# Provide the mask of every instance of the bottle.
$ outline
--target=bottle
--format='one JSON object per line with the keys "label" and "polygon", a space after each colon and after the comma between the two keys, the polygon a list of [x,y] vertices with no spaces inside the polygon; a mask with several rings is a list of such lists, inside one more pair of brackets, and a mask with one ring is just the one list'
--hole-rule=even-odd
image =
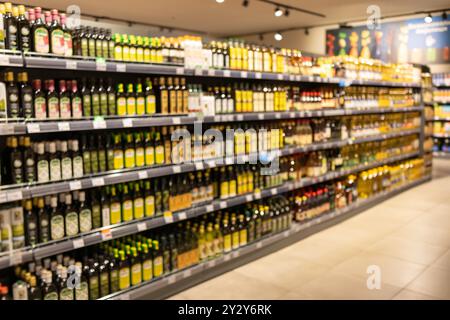
{"label": "bottle", "polygon": [[100,104],[100,95],[98,89],[95,85],[95,80],[93,79],[91,79],[90,86],[90,92],[91,102],[92,114],[93,116],[97,116],[101,115]]}
{"label": "bottle", "polygon": [[64,55],[65,53],[65,44],[64,33],[60,24],[59,19],[58,10],[54,9],[51,12],[52,21],[49,27],[50,43],[50,52],[54,54],[60,55]]}
{"label": "bottle", "polygon": [[33,101],[33,90],[31,86],[29,85],[28,80],[28,73],[26,72],[21,72],[23,73],[19,73],[18,79],[19,83],[20,93],[20,100],[22,104],[22,110],[24,118],[29,119],[29,118],[33,118],[34,114]]}
{"label": "bottle", "polygon": [[59,91],[60,89],[59,95],[59,99],[60,107],[59,105],[60,114],[60,118],[63,119],[68,119],[72,117],[71,102],[70,97],[70,93],[67,89],[65,80],[60,80],[59,83]]}
{"label": "bottle", "polygon": [[107,116],[108,114],[108,94],[103,86],[103,80],[101,77],[99,80],[99,89],[98,87],[100,106],[100,114],[103,116]]}
{"label": "bottle", "polygon": [[68,286],[67,279],[67,269],[66,267],[62,267],[60,276],[60,280],[58,285],[59,289],[59,300],[70,300],[68,301],[74,300],[74,290]]}
{"label": "bottle", "polygon": [[36,160],[37,164],[37,181],[40,182],[48,182],[50,179],[50,171],[49,160],[46,154],[45,153],[45,146],[44,142],[38,142],[36,148],[37,152],[37,156]]}
{"label": "bottle", "polygon": [[107,296],[110,292],[110,281],[109,264],[109,259],[101,256],[99,258],[100,263],[98,268],[99,272],[99,278],[100,282],[99,289],[99,295],[100,297]]}
{"label": "bottle", "polygon": [[78,140],[74,139],[75,140],[71,140],[69,145],[71,153],[72,165],[72,174],[74,178],[78,178],[83,176],[84,175],[83,158],[79,150],[79,144]]}
{"label": "bottle", "polygon": [[5,27],[5,17],[6,11],[4,3],[0,4],[0,49],[5,49],[6,34],[7,34]]}
{"label": "bottle", "polygon": [[92,107],[91,96],[89,88],[87,86],[87,81],[84,77],[82,80],[82,84],[81,93],[82,99],[83,115],[86,117],[91,117],[92,115]]}
{"label": "bottle", "polygon": [[23,149],[22,153],[23,157],[24,167],[24,181],[28,183],[31,183],[36,182],[37,176],[36,177],[35,157],[33,149],[31,147],[31,142],[30,137],[27,136],[23,138],[23,146],[22,144]]}
{"label": "bottle", "polygon": [[19,90],[14,81],[14,73],[12,72],[6,72],[5,77],[6,84],[7,102],[7,109],[8,117],[14,118],[18,118],[23,116],[21,107],[20,106],[20,100]]}
{"label": "bottle", "polygon": [[33,211],[32,205],[32,201],[30,200],[26,200],[25,203],[25,215],[24,213],[25,221],[25,225],[26,245],[29,246],[34,246],[38,243],[39,239],[38,234],[38,218],[35,211]]}
{"label": "bottle", "polygon": [[116,292],[119,291],[119,253],[118,249],[114,248],[113,251],[113,255],[110,259],[109,269],[110,273],[110,278],[109,276],[110,281],[110,285],[109,285],[111,294]]}
{"label": "bottle", "polygon": [[77,81],[72,79],[71,84],[70,101],[71,105],[72,117],[76,119],[78,118],[82,118],[83,116],[83,109],[81,93],[78,90]]}
{"label": "bottle", "polygon": [[134,286],[140,284],[142,281],[142,265],[140,260],[137,254],[137,250],[135,247],[131,247],[131,257],[130,261],[131,269],[131,285]]}
{"label": "bottle", "polygon": [[19,50],[18,35],[18,22],[16,18],[18,15],[18,11],[17,6],[13,8],[11,3],[7,2],[5,5],[5,10],[4,21],[6,32],[6,40],[5,45],[6,49],[13,50]]}
{"label": "bottle", "polygon": [[144,185],[145,187],[144,191],[145,197],[144,201],[145,205],[145,216],[148,217],[153,217],[155,214],[155,198],[152,188],[151,190],[151,185],[149,180],[147,180]]}
{"label": "bottle", "polygon": [[79,219],[77,210],[72,205],[72,196],[69,192],[65,196],[65,222],[66,236],[74,236],[78,234],[79,232]]}
{"label": "bottle", "polygon": [[141,132],[137,132],[134,134],[135,154],[135,163],[136,167],[143,167],[145,164],[145,150],[143,137]]}
{"label": "bottle", "polygon": [[60,20],[61,28],[63,32],[64,44],[64,55],[67,56],[72,56],[73,54],[73,42],[72,35],[69,29],[67,28],[66,23],[66,16],[63,12],[60,15]]}
{"label": "bottle", "polygon": [[70,179],[73,177],[73,168],[71,155],[68,151],[68,142],[66,141],[61,141],[59,144],[59,151],[61,159],[61,176],[63,180]]}
{"label": "bottle", "polygon": [[136,115],[136,99],[133,90],[133,84],[129,83],[127,87],[126,102],[126,114],[129,115]]}
{"label": "bottle", "polygon": [[142,278],[143,282],[152,280],[153,276],[153,261],[151,253],[149,250],[148,246],[145,242],[142,245],[142,252],[141,256],[142,266]]}
{"label": "bottle", "polygon": [[[42,198],[38,198],[37,203],[37,212],[36,214],[38,218],[39,224],[38,223],[39,229],[39,233],[38,231],[39,237],[39,243],[45,243],[49,241],[50,241],[51,237],[50,228],[50,213],[51,207],[49,207],[47,211],[44,207],[44,198],[40,197]],[[47,202],[48,200],[50,205],[51,198],[47,197]]]}
{"label": "bottle", "polygon": [[43,301],[44,300],[58,300],[58,293],[56,288],[52,281],[52,272],[50,271],[45,271],[47,272],[43,272],[42,277],[44,284],[42,288]]}
{"label": "bottle", "polygon": [[136,97],[135,95],[136,102],[135,100],[136,108],[136,114],[139,115],[144,115],[146,112],[146,105],[145,103],[146,101],[142,86],[140,79],[138,79],[138,83],[136,85]]}
{"label": "bottle", "polygon": [[84,191],[80,191],[78,197],[79,205],[78,209],[79,213],[79,225],[80,233],[83,233],[88,232],[92,230],[92,212],[89,206],[87,205],[86,200],[86,195]]}
{"label": "bottle", "polygon": [[103,45],[104,33],[104,29],[102,28],[98,29],[97,30],[97,38],[95,44],[96,57],[103,57]]}
{"label": "bottle", "polygon": [[101,189],[101,214],[102,226],[105,227],[111,225],[110,216],[111,218],[110,207],[111,209],[110,191],[110,187],[106,187]]}
{"label": "bottle", "polygon": [[25,13],[25,8],[22,4],[18,6],[18,11],[19,15],[17,19],[18,35],[19,35],[18,42],[18,49],[22,51],[23,52],[29,52],[31,49],[31,32],[30,21],[26,18]]}
{"label": "bottle", "polygon": [[51,240],[58,240],[63,238],[65,234],[65,228],[64,217],[60,211],[58,207],[58,200],[56,196],[52,196],[54,197],[51,197],[51,203],[50,224]]}
{"label": "bottle", "polygon": [[48,118],[52,119],[56,119],[60,118],[59,101],[58,95],[55,91],[55,85],[54,80],[47,80],[46,82],[47,98]]}
{"label": "bottle", "polygon": [[130,268],[129,263],[126,259],[125,257],[125,253],[122,249],[119,252],[120,261],[119,262],[119,290],[124,290],[130,287]]}
{"label": "bottle", "polygon": [[89,285],[87,279],[86,274],[82,272],[82,266],[80,262],[75,263],[75,274],[80,280],[79,286],[75,287],[75,300],[88,300],[89,298]]}
{"label": "bottle", "polygon": [[42,9],[38,6],[35,10],[35,21],[31,29],[33,49],[32,51],[39,53],[50,53],[50,44],[49,31],[45,23],[42,18]]}
{"label": "bottle", "polygon": [[93,259],[89,259],[88,264],[87,273],[89,288],[89,299],[92,300],[96,300],[100,297],[99,294],[99,281],[98,266],[98,262],[94,262],[94,260]]}
{"label": "bottle", "polygon": [[157,240],[153,240],[152,244],[154,249],[153,254],[153,271],[154,277],[158,277],[162,275],[164,271],[163,266],[163,257],[161,248],[159,246],[159,241]]}
{"label": "bottle", "polygon": [[131,133],[127,133],[129,134],[126,134],[126,142],[124,147],[125,149],[124,156],[125,168],[133,168],[136,166],[135,159],[135,147],[133,139],[133,135]]}
{"label": "bottle", "polygon": [[11,177],[11,184],[20,184],[24,182],[24,166],[21,152],[18,147],[18,141],[17,137],[10,137],[9,148],[9,158]]}
{"label": "bottle", "polygon": [[35,277],[34,275],[30,277],[29,282],[29,286],[28,299],[31,300],[42,300],[42,291],[40,287],[40,286],[37,285],[37,281],[36,276]]}
{"label": "bottle", "polygon": [[117,95],[116,102],[117,114],[118,116],[122,116],[127,115],[127,100],[126,96],[127,96],[124,91],[124,86],[121,82],[117,87]]}
{"label": "bottle", "polygon": [[122,187],[122,218],[124,222],[131,221],[133,218],[133,203],[130,192],[129,187],[129,185],[125,183]]}
{"label": "bottle", "polygon": [[96,57],[96,45],[97,33],[97,29],[96,27],[92,28],[88,27],[86,29],[86,36],[88,40],[88,56],[94,58]]}
{"label": "bottle", "polygon": [[101,209],[102,203],[100,202],[99,191],[100,190],[93,190],[91,193],[91,201],[92,221],[92,227],[93,229],[97,229],[102,227],[102,223],[101,214],[102,214]]}
{"label": "bottle", "polygon": [[150,166],[154,165],[155,161],[155,151],[153,143],[153,136],[154,132],[152,131],[150,132],[145,132],[145,139],[144,143],[145,147],[145,164],[146,166]]}
{"label": "bottle", "polygon": [[48,145],[49,162],[50,170],[50,181],[56,181],[61,180],[61,162],[59,152],[57,152],[56,143],[51,141]]}
{"label": "bottle", "polygon": [[114,88],[112,83],[112,79],[110,78],[108,78],[108,85],[106,90],[108,99],[108,114],[111,116],[113,116],[117,114],[116,101],[116,96]]}
{"label": "bottle", "polygon": [[113,185],[111,188],[111,192],[110,213],[110,221],[111,225],[117,224],[121,222],[122,220],[122,210],[119,196],[118,195],[116,190],[116,186]]}
{"label": "bottle", "polygon": [[161,114],[168,114],[169,112],[169,106],[168,91],[165,85],[165,79],[164,77],[160,77],[159,84],[159,103],[161,110]]}

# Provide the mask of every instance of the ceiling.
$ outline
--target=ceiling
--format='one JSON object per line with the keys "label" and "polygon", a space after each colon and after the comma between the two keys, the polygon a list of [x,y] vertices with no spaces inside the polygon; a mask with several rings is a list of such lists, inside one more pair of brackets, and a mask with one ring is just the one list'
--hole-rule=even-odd
{"label": "ceiling", "polygon": [[367,19],[368,15],[366,11],[368,6],[375,4],[380,7],[382,16],[386,16],[448,8],[448,0],[334,0],[275,0],[286,5],[294,6],[324,14],[327,18],[322,18],[291,10],[289,17],[274,17],[274,5],[272,5],[255,0],[249,0],[249,6],[246,8],[242,6],[242,0],[226,0],[220,5],[214,0],[113,0],[106,1],[80,0],[18,0],[17,3],[22,3],[29,6],[41,6],[45,8],[56,8],[64,11],[66,7],[75,3],[81,8],[81,13],[85,12],[92,15],[123,19],[133,21],[200,31],[216,36],[225,36],[249,34],[267,31],[273,31],[295,27],[310,26],[339,23],[348,20]]}

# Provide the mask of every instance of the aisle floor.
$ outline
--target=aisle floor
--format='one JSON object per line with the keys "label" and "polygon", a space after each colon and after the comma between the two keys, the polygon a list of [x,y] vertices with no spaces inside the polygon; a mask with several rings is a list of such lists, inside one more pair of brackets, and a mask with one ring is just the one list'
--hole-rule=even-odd
{"label": "aisle floor", "polygon": [[[184,291],[170,298],[183,300],[204,299],[450,299],[450,160],[435,160],[434,165],[434,180],[405,192],[374,207],[340,224],[313,235],[290,246]],[[381,285],[380,289],[368,289],[367,281],[370,276],[367,272],[369,266],[379,266]]]}

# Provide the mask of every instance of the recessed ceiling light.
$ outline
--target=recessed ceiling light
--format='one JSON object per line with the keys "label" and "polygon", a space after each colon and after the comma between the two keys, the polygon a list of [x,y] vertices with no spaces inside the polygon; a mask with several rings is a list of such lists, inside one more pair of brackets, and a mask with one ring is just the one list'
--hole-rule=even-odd
{"label": "recessed ceiling light", "polygon": [[277,17],[281,17],[283,15],[283,11],[278,7],[277,7],[274,12],[274,15]]}
{"label": "recessed ceiling light", "polygon": [[427,14],[429,15],[424,18],[425,23],[429,24],[430,23],[431,23],[433,19],[431,15],[432,14]]}
{"label": "recessed ceiling light", "polygon": [[222,4],[220,3],[224,3],[225,0],[216,0],[216,2]]}
{"label": "recessed ceiling light", "polygon": [[282,34],[279,32],[278,32],[274,34],[274,39],[277,41],[281,41],[283,38]]}

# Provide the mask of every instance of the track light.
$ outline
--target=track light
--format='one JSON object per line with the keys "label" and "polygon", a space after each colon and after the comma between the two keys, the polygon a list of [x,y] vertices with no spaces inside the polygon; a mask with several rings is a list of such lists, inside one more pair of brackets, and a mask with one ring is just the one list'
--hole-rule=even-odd
{"label": "track light", "polygon": [[262,34],[259,35],[259,40],[262,41],[264,40],[264,35]]}
{"label": "track light", "polygon": [[225,0],[216,0],[216,2],[220,4],[223,3],[224,3]]}
{"label": "track light", "polygon": [[289,9],[287,8],[286,7],[284,14],[287,18],[288,17],[290,13]]}
{"label": "track light", "polygon": [[308,36],[309,34],[309,30],[307,27],[304,31],[304,34]]}
{"label": "track light", "polygon": [[442,14],[442,20],[447,20],[447,14],[445,10]]}
{"label": "track light", "polygon": [[277,17],[281,17],[283,15],[283,11],[278,7],[277,6],[274,12],[274,15]]}
{"label": "track light", "polygon": [[433,18],[432,18],[431,14],[427,14],[429,15],[424,18],[424,22],[428,24],[432,22]]}
{"label": "track light", "polygon": [[248,7],[249,5],[249,0],[244,0],[242,4],[244,7]]}
{"label": "track light", "polygon": [[274,34],[274,39],[277,41],[281,41],[283,38],[282,34],[279,32],[278,32]]}

